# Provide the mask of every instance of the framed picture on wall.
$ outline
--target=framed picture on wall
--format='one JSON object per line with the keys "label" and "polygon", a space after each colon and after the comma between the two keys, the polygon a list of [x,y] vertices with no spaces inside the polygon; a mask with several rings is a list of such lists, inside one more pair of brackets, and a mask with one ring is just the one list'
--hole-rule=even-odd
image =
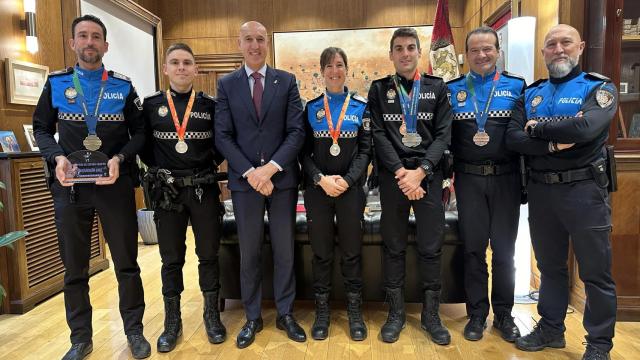
{"label": "framed picture on wall", "polygon": [[14,152],[20,152],[20,148],[14,133],[11,131],[0,131],[0,150],[5,153]]}
{"label": "framed picture on wall", "polygon": [[6,90],[7,88],[7,102],[15,104],[36,105],[41,94],[49,72],[49,68],[45,66],[17,60],[5,58]]}
{"label": "framed picture on wall", "polygon": [[39,150],[33,131],[33,126],[30,124],[25,124],[23,125],[25,136],[30,147],[31,151],[39,151]]}
{"label": "framed picture on wall", "polygon": [[[313,99],[324,92],[324,85],[320,70],[320,55],[325,48],[332,46],[342,48],[347,55],[349,71],[346,85],[350,91],[354,91],[366,98],[372,81],[394,73],[393,63],[389,59],[389,41],[396,28],[373,28],[368,29],[313,31],[289,32],[274,33],[273,40],[275,67],[295,74],[297,79],[301,97],[306,101]],[[425,73],[428,69],[428,52],[433,26],[417,26],[416,28],[423,50],[418,65],[418,70]]]}

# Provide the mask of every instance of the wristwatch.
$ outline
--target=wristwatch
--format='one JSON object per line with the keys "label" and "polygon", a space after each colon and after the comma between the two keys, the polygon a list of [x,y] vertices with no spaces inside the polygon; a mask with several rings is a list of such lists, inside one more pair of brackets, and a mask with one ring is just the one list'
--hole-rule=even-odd
{"label": "wristwatch", "polygon": [[120,164],[122,164],[125,160],[125,155],[121,153],[117,153],[119,154],[114,155],[114,157],[118,158]]}
{"label": "wristwatch", "polygon": [[432,167],[429,161],[424,161],[420,166],[420,167],[424,172],[427,178],[434,174],[433,173]]}
{"label": "wristwatch", "polygon": [[318,173],[313,175],[313,181],[314,185],[318,185],[324,175],[322,173]]}

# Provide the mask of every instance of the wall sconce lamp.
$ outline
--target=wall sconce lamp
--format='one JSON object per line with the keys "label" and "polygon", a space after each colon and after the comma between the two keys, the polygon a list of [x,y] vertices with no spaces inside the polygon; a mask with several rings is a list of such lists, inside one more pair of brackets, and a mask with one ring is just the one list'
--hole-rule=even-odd
{"label": "wall sconce lamp", "polygon": [[38,42],[36,28],[36,0],[24,0],[24,4],[25,20],[21,21],[21,28],[26,31],[26,47],[27,51],[33,54],[38,51]]}

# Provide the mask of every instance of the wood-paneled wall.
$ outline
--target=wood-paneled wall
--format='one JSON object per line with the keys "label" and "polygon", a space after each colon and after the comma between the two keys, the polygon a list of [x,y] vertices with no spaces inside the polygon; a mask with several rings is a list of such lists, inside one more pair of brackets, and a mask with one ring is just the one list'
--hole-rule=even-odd
{"label": "wood-paneled wall", "polygon": [[[179,41],[188,42],[196,54],[229,54],[238,52],[237,42],[239,26],[246,21],[255,20],[264,24],[270,34],[274,32],[335,29],[366,28],[432,24],[435,16],[437,0],[399,0],[395,1],[377,0],[352,0],[348,4],[341,0],[311,1],[287,0],[223,0],[212,2],[204,2],[196,0],[186,0],[179,3],[173,2],[157,1],[155,13],[163,20],[163,37],[165,48],[171,43]],[[459,48],[464,40],[463,18],[465,0],[449,0],[450,23],[453,29],[454,41]],[[272,64],[271,55],[267,61]],[[463,50],[456,48],[459,54]]]}
{"label": "wood-paneled wall", "polygon": [[0,9],[0,23],[4,24],[0,28],[0,129],[14,131],[22,151],[30,151],[22,125],[31,123],[34,106],[11,104],[7,102],[5,71],[4,63],[6,57],[48,66],[51,72],[63,68],[64,64],[63,42],[61,22],[61,0],[36,1],[37,31],[39,38],[39,51],[32,55],[25,50],[25,31],[20,29],[20,20],[24,18],[24,12],[21,1],[4,1]]}

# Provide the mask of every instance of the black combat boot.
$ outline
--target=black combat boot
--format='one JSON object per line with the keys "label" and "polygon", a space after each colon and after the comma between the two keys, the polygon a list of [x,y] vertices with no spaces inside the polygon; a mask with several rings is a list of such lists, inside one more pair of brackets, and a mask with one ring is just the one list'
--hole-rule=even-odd
{"label": "black combat boot", "polygon": [[164,323],[164,330],[157,341],[157,352],[171,352],[176,346],[178,338],[182,335],[182,324],[180,306],[180,295],[173,297],[164,297],[165,318]]}
{"label": "black combat boot", "polygon": [[406,324],[406,318],[403,289],[398,288],[393,289],[386,289],[387,294],[387,298],[389,301],[389,310],[387,319],[380,332],[381,337],[384,342],[391,343],[395,342],[398,340],[400,333]]}
{"label": "black combat boot", "polygon": [[610,356],[609,352],[603,351],[588,343],[587,342],[585,352],[583,355],[582,360],[610,360]]}
{"label": "black combat boot", "polygon": [[360,292],[347,292],[347,312],[349,321],[349,325],[350,335],[351,339],[355,341],[361,341],[366,339],[367,335],[367,328],[362,316],[362,312],[361,308],[362,302],[362,296]]}
{"label": "black combat boot", "polygon": [[429,334],[432,341],[439,345],[448,345],[451,340],[450,334],[446,327],[443,325],[439,316],[440,294],[440,290],[425,290],[424,297],[423,308],[421,314],[421,327]]}
{"label": "black combat boot", "polygon": [[311,329],[311,335],[314,340],[323,340],[327,338],[329,329],[330,321],[329,293],[314,293],[315,299],[315,304],[316,308],[315,313],[315,319]]}
{"label": "black combat boot", "polygon": [[219,308],[219,289],[214,291],[203,292],[204,302],[203,320],[207,334],[210,343],[217,344],[224,342],[226,339],[226,329],[222,322],[221,323]]}
{"label": "black combat boot", "polygon": [[554,348],[565,348],[566,343],[563,332],[556,333],[552,331],[547,326],[543,326],[541,322],[538,322],[534,327],[533,331],[527,335],[519,338],[515,341],[516,347],[521,350],[528,351],[540,351],[547,347]]}
{"label": "black combat boot", "polygon": [[518,328],[510,312],[503,312],[494,315],[493,327],[499,331],[503,339],[509,342],[514,342],[520,337],[520,333]]}

